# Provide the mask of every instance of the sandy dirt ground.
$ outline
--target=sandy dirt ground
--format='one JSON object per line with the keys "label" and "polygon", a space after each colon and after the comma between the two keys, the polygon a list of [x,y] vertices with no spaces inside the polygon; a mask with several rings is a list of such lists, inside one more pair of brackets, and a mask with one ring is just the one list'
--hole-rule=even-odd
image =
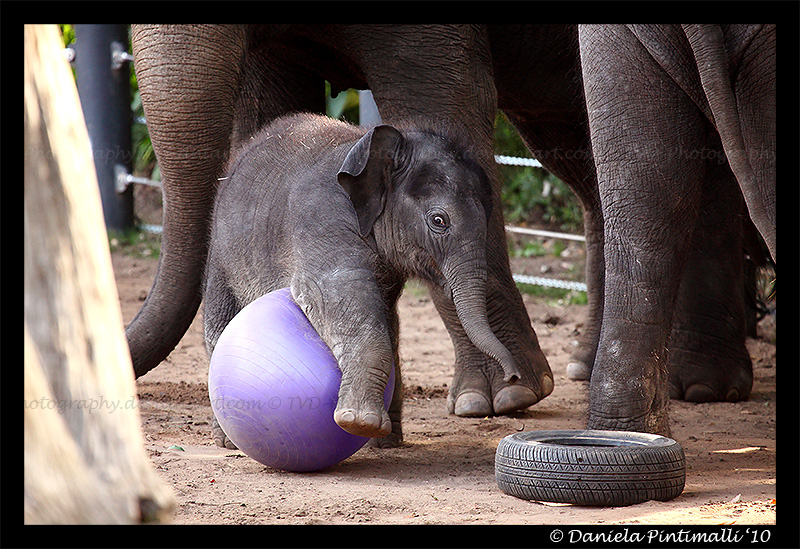
{"label": "sandy dirt ground", "polygon": [[[746,341],[754,362],[755,382],[751,398],[747,402],[699,404],[672,401],[670,411],[673,437],[684,446],[687,468],[685,491],[670,502],[648,502],[621,508],[596,508],[525,501],[500,492],[494,480],[494,455],[498,442],[507,434],[527,430],[584,428],[589,383],[569,381],[565,374],[567,360],[584,320],[586,306],[568,306],[553,299],[523,296],[542,348],[554,373],[555,389],[551,395],[526,411],[504,417],[462,418],[446,414],[446,396],[452,374],[453,352],[450,339],[425,290],[411,285],[400,302],[402,375],[406,388],[403,420],[405,441],[402,447],[383,450],[365,447],[340,464],[316,473],[290,473],[269,469],[239,452],[214,447],[209,429],[212,416],[207,387],[208,360],[204,346],[200,313],[176,350],[162,364],[137,381],[141,419],[149,454],[159,474],[174,490],[178,504],[173,521],[178,524],[568,524],[616,525],[620,524],[723,525],[774,524],[776,520],[776,349],[773,336]],[[113,260],[125,323],[134,317],[149,290],[156,268],[156,259],[114,253]],[[516,260],[515,270],[543,271],[539,265],[522,265]],[[565,267],[562,259],[552,259],[556,270]]]}

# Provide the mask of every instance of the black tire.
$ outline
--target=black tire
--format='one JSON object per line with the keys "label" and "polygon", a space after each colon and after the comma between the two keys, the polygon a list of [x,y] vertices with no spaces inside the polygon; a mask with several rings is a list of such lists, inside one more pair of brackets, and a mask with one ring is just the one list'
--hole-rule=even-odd
{"label": "black tire", "polygon": [[523,499],[593,506],[626,506],[650,500],[668,501],[682,493],[685,483],[685,458],[683,448],[673,439],[652,434],[620,431],[578,430],[551,430],[515,433],[502,439],[496,451],[495,474],[499,488],[505,493]]}

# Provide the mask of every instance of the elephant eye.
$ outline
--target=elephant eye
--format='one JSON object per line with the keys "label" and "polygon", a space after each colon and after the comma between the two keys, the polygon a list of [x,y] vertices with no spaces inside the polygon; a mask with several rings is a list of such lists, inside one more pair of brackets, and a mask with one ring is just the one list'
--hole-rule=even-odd
{"label": "elephant eye", "polygon": [[429,224],[432,229],[438,232],[442,232],[449,228],[450,224],[448,216],[442,212],[434,212],[429,214],[428,219]]}

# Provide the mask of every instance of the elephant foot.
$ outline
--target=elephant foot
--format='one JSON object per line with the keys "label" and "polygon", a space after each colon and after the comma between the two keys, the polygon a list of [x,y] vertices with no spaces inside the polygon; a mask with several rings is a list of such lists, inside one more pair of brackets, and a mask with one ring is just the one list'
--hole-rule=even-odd
{"label": "elephant foot", "polygon": [[625,399],[609,398],[611,394],[616,393],[612,384],[607,384],[607,393],[598,396],[597,391],[590,394],[589,414],[586,428],[592,430],[630,431],[650,433],[670,437],[671,433],[669,425],[668,402],[666,388],[644,399],[635,398],[630,395]]}
{"label": "elephant foot", "polygon": [[372,447],[382,449],[400,447],[403,442],[403,437],[401,421],[401,412],[390,409],[388,414],[391,418],[391,433],[382,437],[375,437],[370,439],[367,444]]}
{"label": "elephant foot", "polygon": [[402,432],[397,433],[393,432],[383,437],[371,438],[367,444],[372,447],[381,449],[398,447],[402,446],[403,440]]}
{"label": "elephant foot", "polygon": [[720,401],[731,402],[736,402],[743,400],[738,389],[734,388],[729,389],[723,398],[711,387],[703,383],[696,383],[687,388],[681,396],[679,388],[672,386],[670,387],[671,398],[692,402],[699,403]]}
{"label": "elephant foot", "polygon": [[334,421],[344,430],[355,435],[373,438],[382,438],[392,433],[392,421],[385,409],[382,402],[372,404],[360,401],[356,398],[350,398],[340,392],[338,404],[334,412]]}
{"label": "elephant foot", "polygon": [[[511,413],[515,411],[524,409],[536,403],[541,399],[531,388],[521,385],[511,385],[501,389],[494,395],[493,402],[494,413],[498,415],[502,415]],[[553,389],[553,382],[552,377],[543,376],[540,388],[544,395],[549,395]]]}
{"label": "elephant foot", "polygon": [[[612,343],[600,346],[592,372],[589,389],[589,411],[586,429],[594,430],[631,431],[650,433],[670,437],[669,416],[669,386],[665,363],[656,359],[651,354],[642,350],[635,345],[651,339],[631,337],[632,345],[618,337],[612,339]],[[645,356],[641,359],[617,359],[622,353],[623,343],[628,348],[624,350],[635,356]],[[650,354],[650,361],[646,358]]]}
{"label": "elephant foot", "polygon": [[[368,444],[373,447],[380,448],[391,448],[401,446],[403,441],[402,429],[399,421],[391,423],[392,432],[382,437],[369,438]],[[212,416],[211,429],[214,442],[217,447],[235,450],[239,448],[229,439],[220,426],[216,418]]]}
{"label": "elephant foot", "polygon": [[694,330],[679,330],[673,330],[673,343],[670,349],[668,372],[669,370],[670,398],[692,402],[735,402],[748,399],[753,385],[753,369],[752,362],[744,344],[744,338],[725,334],[728,338],[721,342]]}
{"label": "elephant foot", "polygon": [[[666,380],[663,381],[663,390],[658,388],[660,384],[656,382],[654,386],[655,392],[648,397],[634,396],[623,381],[622,392],[616,383],[608,383],[601,379],[593,379],[590,394],[589,415],[586,428],[592,430],[632,431],[650,433],[670,437],[668,406],[669,401],[666,388]],[[598,387],[604,390],[598,391]]]}
{"label": "elephant foot", "polygon": [[391,421],[387,417],[382,417],[380,413],[370,412],[346,408],[343,410],[337,409],[334,413],[334,420],[341,428],[350,433],[355,435],[367,437],[382,437],[391,433]]}
{"label": "elephant foot", "polygon": [[670,398],[695,403],[711,402],[736,402],[747,399],[751,392],[753,383],[752,364],[748,358],[746,363],[721,365],[714,367],[675,367],[671,360],[670,367]]}
{"label": "elephant foot", "polygon": [[586,381],[590,380],[593,365],[596,357],[597,341],[592,339],[591,334],[597,330],[591,329],[587,329],[586,331],[577,342],[577,347],[570,357],[566,369],[566,374],[568,379],[578,381]]}
{"label": "elephant foot", "polygon": [[447,397],[447,411],[461,417],[480,417],[509,414],[526,408],[537,403],[553,391],[553,376],[546,361],[540,375],[534,377],[522,369],[523,374],[520,380],[513,384],[509,384],[503,381],[503,374],[500,368],[493,363],[484,362],[478,366],[457,368]]}
{"label": "elephant foot", "polygon": [[666,409],[663,414],[651,414],[646,417],[629,419],[613,418],[602,417],[590,414],[589,420],[587,422],[587,429],[594,430],[631,431],[655,434],[667,437],[671,437],[671,432],[668,421]]}
{"label": "elephant foot", "polygon": [[238,449],[236,445],[229,439],[222,429],[218,422],[216,418],[212,414],[212,420],[211,425],[212,435],[216,446],[219,447],[234,450]]}
{"label": "elephant foot", "polygon": [[469,392],[463,392],[454,398],[451,392],[448,393],[447,402],[448,412],[461,417],[484,417],[493,414],[493,409],[491,403],[485,393],[471,391]]}

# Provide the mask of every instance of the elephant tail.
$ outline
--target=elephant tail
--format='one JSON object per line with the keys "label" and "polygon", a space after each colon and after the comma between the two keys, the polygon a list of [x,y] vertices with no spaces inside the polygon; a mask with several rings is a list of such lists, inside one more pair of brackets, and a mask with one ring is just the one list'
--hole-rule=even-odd
{"label": "elephant tail", "polygon": [[742,130],[742,126],[732,85],[727,53],[725,47],[723,31],[719,25],[702,25],[683,25],[684,32],[692,48],[704,93],[708,100],[714,123],[720,136],[726,156],[742,192],[751,218],[767,243],[774,261],[775,259],[775,221],[774,208],[770,216],[756,173],[749,159]]}

